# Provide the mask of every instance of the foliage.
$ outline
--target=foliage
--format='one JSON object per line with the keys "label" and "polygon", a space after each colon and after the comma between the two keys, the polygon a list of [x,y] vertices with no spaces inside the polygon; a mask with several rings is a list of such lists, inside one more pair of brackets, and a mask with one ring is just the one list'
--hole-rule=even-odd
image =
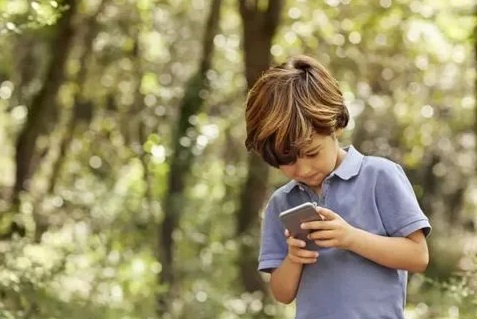
{"label": "foliage", "polygon": [[0,24],[1,33],[17,33],[19,34],[26,30],[33,28],[39,28],[55,24],[63,11],[69,9],[60,2],[62,1],[54,1],[40,0],[36,1],[20,0],[2,0],[0,3],[0,11],[5,22],[5,23]]}
{"label": "foliage", "polygon": [[[75,39],[57,99],[59,120],[50,117],[53,132],[39,136],[34,163],[35,169],[27,191],[22,194],[19,212],[9,206],[9,194],[15,180],[15,146],[19,131],[24,126],[32,98],[42,86],[57,19],[67,8],[59,1],[0,0],[2,51],[0,55],[0,212],[26,224],[26,237],[0,239],[0,318],[156,318],[156,296],[170,289],[157,281],[163,266],[158,261],[159,226],[164,216],[162,208],[173,145],[172,134],[187,81],[199,66],[202,36],[210,0],[103,0],[83,0],[74,21]],[[343,143],[355,143],[363,152],[392,158],[405,166],[423,208],[432,219],[433,231],[429,239],[432,263],[425,277],[414,275],[409,282],[408,318],[458,318],[471,318],[476,313],[475,284],[477,262],[466,256],[475,254],[476,195],[474,110],[475,106],[474,29],[473,2],[388,0],[374,1],[350,0],[287,1],[281,25],[270,52],[278,63],[293,54],[306,53],[315,56],[328,67],[340,82],[352,118]],[[205,109],[188,120],[193,126],[179,142],[186,147],[195,139],[192,150],[195,157],[182,199],[183,217],[174,233],[176,255],[174,272],[179,282],[170,318],[252,318],[260,309],[279,318],[292,318],[294,307],[268,303],[263,295],[244,293],[239,282],[237,248],[240,240],[258,242],[257,233],[235,239],[236,220],[234,214],[247,169],[244,141],[243,105],[246,86],[243,67],[242,30],[237,1],[226,0],[218,35],[213,39],[216,48],[212,69],[206,73],[211,88],[200,93],[205,99]],[[91,105],[91,119],[78,119],[64,157],[59,148],[70,127],[68,120],[78,105]],[[83,44],[92,21],[97,23],[90,50]],[[275,170],[270,181],[269,193],[285,181]],[[63,164],[58,172],[54,168],[58,157]],[[0,230],[12,220],[1,219]],[[54,174],[59,174],[50,192]],[[87,72],[83,82],[78,75]],[[466,272],[454,277],[456,271]]]}

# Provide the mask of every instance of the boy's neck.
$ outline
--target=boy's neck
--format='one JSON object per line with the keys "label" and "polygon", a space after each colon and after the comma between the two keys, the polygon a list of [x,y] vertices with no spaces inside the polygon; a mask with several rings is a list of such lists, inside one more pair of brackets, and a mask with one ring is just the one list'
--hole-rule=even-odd
{"label": "boy's neck", "polygon": [[338,153],[336,163],[334,168],[333,171],[336,171],[343,161],[347,154],[347,151],[346,151],[340,147],[338,150]]}
{"label": "boy's neck", "polygon": [[[336,162],[335,166],[333,170],[334,172],[340,166],[347,154],[347,153],[344,149],[340,148],[339,148]],[[319,196],[323,195],[322,194],[322,184],[318,185],[320,186],[309,187],[313,190],[313,192]]]}
{"label": "boy's neck", "polygon": [[316,195],[321,196],[322,194],[322,190],[321,186],[317,186],[315,187],[311,187],[311,188]]}

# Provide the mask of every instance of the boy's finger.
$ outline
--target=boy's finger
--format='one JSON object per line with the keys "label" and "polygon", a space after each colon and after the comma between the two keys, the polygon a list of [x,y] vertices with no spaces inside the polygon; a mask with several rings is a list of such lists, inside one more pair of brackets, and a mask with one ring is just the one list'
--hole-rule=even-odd
{"label": "boy's finger", "polygon": [[301,263],[304,264],[311,264],[316,262],[318,260],[315,258],[300,258]]}
{"label": "boy's finger", "polygon": [[287,238],[290,237],[290,233],[289,233],[288,229],[285,229],[284,233]]}
{"label": "boy's finger", "polygon": [[326,208],[321,207],[317,207],[316,212],[320,215],[326,219],[324,220],[331,220],[336,219],[337,215],[337,214],[330,210]]}
{"label": "boy's finger", "polygon": [[289,246],[300,247],[302,248],[306,246],[306,245],[305,241],[293,238],[294,237],[289,237],[287,240],[287,242]]}
{"label": "boy's finger", "polygon": [[304,258],[317,258],[319,255],[320,254],[316,251],[307,250],[303,249],[301,249],[293,253],[299,257]]}
{"label": "boy's finger", "polygon": [[301,224],[300,226],[303,230],[304,229],[321,230],[332,229],[332,225],[334,225],[329,222],[331,221],[309,221],[311,222],[306,222]]}
{"label": "boy's finger", "polygon": [[319,231],[315,231],[311,232],[308,236],[308,239],[319,240],[333,239],[335,234],[333,230],[321,230]]}
{"label": "boy's finger", "polygon": [[326,239],[324,240],[314,240],[315,244],[321,247],[328,248],[335,247],[339,244],[338,243],[336,239]]}
{"label": "boy's finger", "polygon": [[293,262],[303,264],[311,264],[316,262],[318,260],[315,258],[303,258],[296,256],[291,256],[289,257]]}

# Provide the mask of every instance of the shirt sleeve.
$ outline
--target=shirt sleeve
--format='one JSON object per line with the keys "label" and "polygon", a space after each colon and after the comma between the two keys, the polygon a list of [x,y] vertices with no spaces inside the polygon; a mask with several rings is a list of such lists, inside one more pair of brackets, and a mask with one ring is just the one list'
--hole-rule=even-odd
{"label": "shirt sleeve", "polygon": [[389,166],[379,172],[376,184],[376,199],[379,212],[388,236],[395,237],[405,237],[420,229],[422,229],[426,237],[431,233],[431,226],[427,218],[422,211],[419,205],[411,184],[400,165],[391,162]]}
{"label": "shirt sleeve", "polygon": [[276,196],[274,194],[268,203],[265,210],[261,233],[261,237],[258,270],[269,273],[274,269],[279,267],[285,258],[288,252],[288,247],[286,243],[286,239],[284,233],[284,229],[278,217],[280,210],[278,205]]}

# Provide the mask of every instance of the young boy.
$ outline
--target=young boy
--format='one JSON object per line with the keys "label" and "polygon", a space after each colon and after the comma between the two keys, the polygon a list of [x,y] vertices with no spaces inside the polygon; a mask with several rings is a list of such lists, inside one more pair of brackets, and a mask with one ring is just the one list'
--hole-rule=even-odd
{"label": "young boy", "polygon": [[[270,165],[280,169],[290,182],[276,191],[270,199],[265,212],[259,259],[259,270],[271,273],[270,284],[272,293],[278,301],[288,304],[296,298],[296,319],[402,319],[406,298],[407,271],[423,273],[429,262],[426,238],[432,228],[419,206],[411,185],[401,167],[387,159],[362,155],[352,146],[340,148],[337,140],[348,123],[349,115],[336,82],[318,62],[308,56],[298,56],[281,65],[267,70],[250,91],[246,105],[247,149],[256,152]],[[306,242],[290,237],[278,218],[279,213],[307,201],[318,203],[317,211],[325,220],[301,224],[302,228],[312,230]]]}

